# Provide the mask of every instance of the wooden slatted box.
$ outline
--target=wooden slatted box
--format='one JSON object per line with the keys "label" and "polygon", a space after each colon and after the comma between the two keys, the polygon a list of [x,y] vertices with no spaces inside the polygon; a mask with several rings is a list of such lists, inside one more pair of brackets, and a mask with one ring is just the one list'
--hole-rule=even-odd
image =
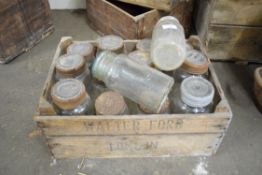
{"label": "wooden slatted box", "polygon": [[[59,44],[52,63],[41,95],[37,112],[33,119],[37,124],[39,130],[46,138],[50,151],[55,158],[61,158],[100,157],[140,157],[163,156],[188,156],[211,155],[216,152],[222,140],[231,121],[232,115],[231,110],[212,65],[210,67],[209,72],[216,91],[214,100],[215,106],[214,112],[209,114],[175,114],[141,115],[105,116],[98,116],[94,115],[84,116],[60,116],[56,114],[52,105],[50,94],[51,87],[54,83],[54,62],[60,55],[64,54],[68,45],[74,42],[71,37],[64,37]],[[134,49],[138,40],[124,40],[124,51],[127,53]],[[88,41],[95,45],[96,41]]]}

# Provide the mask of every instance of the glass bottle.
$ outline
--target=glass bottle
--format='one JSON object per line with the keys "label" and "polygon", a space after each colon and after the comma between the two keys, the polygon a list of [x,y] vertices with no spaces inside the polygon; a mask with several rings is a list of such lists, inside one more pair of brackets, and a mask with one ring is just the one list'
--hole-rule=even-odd
{"label": "glass bottle", "polygon": [[141,40],[139,40],[136,45],[136,49],[142,51],[149,53],[150,53],[151,45],[151,39],[147,38]]}
{"label": "glass bottle", "polygon": [[150,54],[144,51],[136,50],[134,51],[129,53],[128,56],[130,59],[142,65],[149,66],[151,66],[151,60],[149,55]]}
{"label": "glass bottle", "polygon": [[114,53],[105,51],[100,54],[96,59],[92,67],[92,75],[99,80],[104,82],[108,88],[114,90],[124,96],[139,104],[144,106],[150,110],[155,113],[159,112],[167,97],[174,83],[174,79],[170,77],[161,72],[149,67],[141,65],[129,59],[126,54],[117,55]]}
{"label": "glass bottle", "polygon": [[[164,104],[161,109],[157,114],[166,114],[170,113],[170,100],[167,98],[165,102],[164,103]],[[137,108],[138,114],[153,114],[155,113],[151,111],[146,108],[145,107],[141,105],[137,105]]]}
{"label": "glass bottle", "polygon": [[74,43],[68,46],[67,50],[67,54],[78,54],[84,57],[86,61],[86,62],[90,63],[94,58],[94,46],[90,43],[86,42],[83,42],[79,43]]}
{"label": "glass bottle", "polygon": [[180,83],[185,79],[191,76],[200,76],[204,78],[208,78],[208,68],[210,63],[207,57],[199,51],[192,49],[194,50],[189,50],[186,55],[186,59],[180,68],[175,71],[174,73],[174,77],[177,82]]}
{"label": "glass bottle", "polygon": [[51,91],[51,95],[53,102],[58,109],[59,113],[59,114],[66,115],[78,115],[91,114],[92,112],[92,106],[91,99],[87,92],[86,91],[84,84],[80,81],[76,79],[72,79],[68,78],[69,79],[63,79],[59,81],[52,87]]}
{"label": "glass bottle", "polygon": [[117,53],[121,53],[123,49],[123,39],[121,37],[114,35],[108,35],[101,37],[97,39],[98,48],[97,55],[101,52],[106,50],[109,51]]}
{"label": "glass bottle", "polygon": [[171,71],[176,69],[181,66],[184,61],[186,53],[186,42],[185,37],[184,30],[182,26],[176,18],[172,16],[165,16],[160,19],[155,26],[153,32],[152,36],[151,49],[151,57],[152,61],[156,67],[157,68],[163,71]]}
{"label": "glass bottle", "polygon": [[121,115],[128,114],[128,108],[124,100],[123,96],[118,93],[112,91],[108,91],[99,95],[95,102],[95,107],[96,115]]}
{"label": "glass bottle", "polygon": [[59,57],[58,58],[55,63],[56,72],[55,75],[55,80],[58,81],[62,79],[69,78],[75,78],[81,81],[82,81],[85,85],[90,75],[90,72],[88,66],[86,66],[86,64],[85,60],[82,56],[75,54],[67,54]]}
{"label": "glass bottle", "polygon": [[180,88],[180,91],[176,91],[172,99],[172,107],[173,113],[208,113],[212,112],[213,108],[214,88],[214,87],[211,82],[201,77],[196,77],[192,76],[182,81]]}

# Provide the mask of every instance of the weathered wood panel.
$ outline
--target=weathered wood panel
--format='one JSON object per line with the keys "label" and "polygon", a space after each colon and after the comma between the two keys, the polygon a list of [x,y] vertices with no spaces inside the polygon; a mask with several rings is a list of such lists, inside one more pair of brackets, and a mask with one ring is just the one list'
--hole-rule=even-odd
{"label": "weathered wood panel", "polygon": [[258,26],[262,26],[262,1],[260,0],[215,0],[214,6],[213,8],[212,15],[210,23],[215,24],[222,24],[237,25]]}
{"label": "weathered wood panel", "polygon": [[113,4],[109,1],[103,0],[86,0],[87,14],[87,19],[91,26],[103,34],[115,34],[120,36],[126,39],[135,39],[147,37],[151,35],[154,26],[157,21],[160,17],[159,11],[149,9],[145,10],[141,10],[134,8],[129,7],[122,4]]}
{"label": "weathered wood panel", "polygon": [[228,25],[210,25],[208,29],[207,44],[208,42],[207,49],[207,53],[209,57],[215,60],[240,60],[247,61],[262,62],[262,28],[254,27],[226,26]]}
{"label": "weathered wood panel", "polygon": [[0,2],[0,19],[1,23],[0,30],[0,63],[6,63],[10,61],[23,52],[26,51],[32,47],[42,39],[48,35],[53,31],[53,26],[52,24],[50,11],[48,1],[46,0],[26,0],[22,1],[16,0]]}
{"label": "weathered wood panel", "polygon": [[167,11],[170,11],[172,8],[173,0],[118,0],[120,1],[132,4],[136,4],[137,5],[151,8],[156,9]]}
{"label": "weathered wood panel", "polygon": [[189,156],[187,155],[196,156],[202,155],[208,156],[215,152],[221,138],[222,134],[181,134],[176,135],[143,135],[139,136],[135,135],[129,136],[99,136],[77,137],[54,137],[48,138],[48,143],[50,150],[54,157],[61,159],[84,158],[82,157],[95,158],[106,158],[129,157],[145,157],[160,156],[164,157],[169,156]]}

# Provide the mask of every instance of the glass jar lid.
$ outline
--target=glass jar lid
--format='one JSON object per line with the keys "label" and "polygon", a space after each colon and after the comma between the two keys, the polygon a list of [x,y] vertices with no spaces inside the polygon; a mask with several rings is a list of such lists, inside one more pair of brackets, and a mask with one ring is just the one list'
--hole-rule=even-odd
{"label": "glass jar lid", "polygon": [[95,104],[96,113],[99,115],[116,115],[123,114],[126,110],[127,107],[125,102],[123,96],[118,93],[112,91],[108,91],[103,93],[96,99]]}
{"label": "glass jar lid", "polygon": [[142,51],[146,52],[150,52],[151,46],[151,39],[146,38],[146,39],[139,40],[136,45],[136,49]]}
{"label": "glass jar lid", "polygon": [[208,71],[209,63],[209,61],[207,57],[199,51],[192,49],[194,50],[189,50],[186,54],[186,58],[184,62],[181,67],[181,68],[190,73],[195,74],[203,74]]}
{"label": "glass jar lid", "polygon": [[56,70],[59,73],[65,75],[71,75],[76,76],[81,74],[85,69],[85,61],[83,57],[79,55],[75,54],[66,54],[61,56],[57,59],[55,64]]}
{"label": "glass jar lid", "polygon": [[67,53],[70,54],[78,54],[84,57],[87,56],[88,56],[93,53],[93,49],[94,49],[93,45],[90,43],[86,42],[84,43],[74,43],[70,45],[67,49]]}
{"label": "glass jar lid", "polygon": [[215,93],[214,87],[211,82],[201,77],[196,77],[192,76],[182,81],[180,89],[181,93],[181,100],[186,104],[189,106],[194,107],[204,107],[210,104],[213,100],[214,96],[214,91]]}
{"label": "glass jar lid", "polygon": [[148,52],[137,50],[136,51],[130,52],[128,55],[129,58],[137,63],[144,65],[150,66],[151,64],[151,60]]}
{"label": "glass jar lid", "polygon": [[60,108],[66,110],[73,109],[83,103],[84,100],[86,99],[87,95],[84,84],[80,81],[76,79],[72,79],[70,78],[68,79],[63,79],[59,81],[52,87],[51,92],[52,99],[54,103],[55,104]]}
{"label": "glass jar lid", "polygon": [[103,50],[115,51],[122,48],[123,46],[123,39],[121,37],[114,35],[107,35],[105,36],[104,36],[98,39],[98,47]]}

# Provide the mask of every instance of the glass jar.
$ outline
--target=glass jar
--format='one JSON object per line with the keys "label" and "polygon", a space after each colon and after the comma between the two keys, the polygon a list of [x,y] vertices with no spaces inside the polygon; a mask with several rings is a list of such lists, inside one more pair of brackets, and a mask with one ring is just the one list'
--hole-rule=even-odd
{"label": "glass jar", "polygon": [[146,39],[139,40],[136,45],[136,49],[142,51],[149,53],[150,53],[151,45],[151,39],[145,38]]}
{"label": "glass jar", "polygon": [[147,66],[151,66],[151,60],[149,55],[150,54],[144,51],[136,50],[134,51],[129,53],[128,56],[130,59],[138,63],[139,64]]}
{"label": "glass jar", "polygon": [[78,54],[84,57],[86,61],[86,62],[90,63],[94,58],[94,47],[91,43],[85,42],[81,43],[74,43],[70,45],[69,46],[67,49],[67,54]]}
{"label": "glass jar", "polygon": [[90,72],[88,66],[86,66],[85,60],[82,56],[74,54],[67,54],[59,57],[58,58],[55,63],[55,69],[56,71],[55,76],[55,80],[58,81],[62,79],[69,78],[75,78],[81,81],[82,81],[85,85],[90,75]]}
{"label": "glass jar", "polygon": [[152,61],[156,67],[157,68],[163,71],[171,71],[176,69],[181,66],[184,61],[186,54],[186,42],[185,37],[184,30],[182,26],[176,18],[172,16],[165,16],[160,19],[155,26],[153,32],[152,36],[151,51],[151,57]]}
{"label": "glass jar", "polygon": [[100,54],[96,59],[92,67],[92,75],[99,80],[104,82],[107,87],[118,92],[122,95],[126,97],[139,104],[144,106],[150,110],[155,113],[159,112],[167,97],[174,83],[174,79],[170,77],[161,72],[149,67],[141,65],[129,59],[126,54],[117,55],[114,53],[105,51]]}
{"label": "glass jar", "polygon": [[121,53],[123,49],[123,39],[121,37],[114,35],[107,35],[97,39],[98,48],[97,55],[101,52],[107,50],[105,51],[109,51],[117,53]]}
{"label": "glass jar", "polygon": [[87,92],[86,91],[84,84],[80,81],[76,79],[72,79],[68,78],[70,79],[63,79],[59,81],[52,87],[51,91],[51,95],[53,102],[57,108],[58,109],[58,113],[64,115],[78,115],[91,114],[92,112],[92,106],[91,99]]}
{"label": "glass jar", "polygon": [[186,79],[182,82],[180,87],[180,91],[176,91],[176,92],[173,97],[172,106],[173,113],[208,113],[212,112],[213,108],[213,104],[214,92],[215,92],[214,87],[211,82],[201,77],[195,77],[193,76]]}
{"label": "glass jar", "polygon": [[[157,114],[166,114],[170,113],[170,100],[167,98],[165,102],[164,103],[164,104],[161,109]],[[155,113],[149,110],[145,107],[141,105],[137,105],[137,108],[138,114],[153,114]]]}
{"label": "glass jar", "polygon": [[111,91],[110,91],[102,93],[96,100],[95,103],[95,107],[96,115],[123,115],[128,114],[128,108],[124,100],[123,96],[118,93]]}
{"label": "glass jar", "polygon": [[176,82],[180,83],[185,79],[191,76],[200,76],[204,78],[208,79],[208,69],[210,62],[206,56],[199,51],[192,49],[194,50],[189,50],[186,55],[186,59],[180,68],[175,71],[174,73],[174,77],[176,81]]}

